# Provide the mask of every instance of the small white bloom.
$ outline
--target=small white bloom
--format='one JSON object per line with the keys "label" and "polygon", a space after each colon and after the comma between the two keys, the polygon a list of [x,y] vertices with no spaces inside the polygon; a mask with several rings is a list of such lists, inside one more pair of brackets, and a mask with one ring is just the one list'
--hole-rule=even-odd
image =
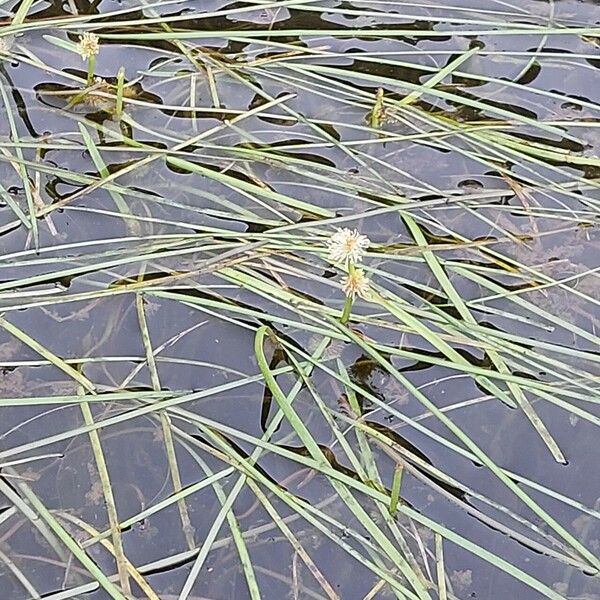
{"label": "small white bloom", "polygon": [[351,296],[353,300],[356,295],[364,299],[369,299],[370,293],[369,280],[365,277],[364,272],[360,269],[355,269],[345,277],[342,280],[342,288],[346,295],[347,296]]}
{"label": "small white bloom", "polygon": [[356,263],[362,260],[370,243],[370,241],[368,237],[359,233],[356,229],[352,230],[345,228],[338,228],[336,232],[333,234],[328,242],[329,258],[333,263],[342,262],[348,264],[348,262]]}
{"label": "small white bloom", "polygon": [[77,45],[77,51],[81,56],[83,60],[88,60],[91,56],[99,54],[99,38],[96,34],[89,32],[84,32],[83,35],[79,36],[79,42]]}

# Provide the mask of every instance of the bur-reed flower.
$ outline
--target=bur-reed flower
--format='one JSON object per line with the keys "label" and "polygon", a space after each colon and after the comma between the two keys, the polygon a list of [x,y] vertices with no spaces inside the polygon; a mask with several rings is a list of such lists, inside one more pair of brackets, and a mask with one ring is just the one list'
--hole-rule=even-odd
{"label": "bur-reed flower", "polygon": [[366,252],[366,249],[370,246],[370,241],[368,237],[359,233],[357,229],[351,230],[348,228],[338,228],[328,241],[329,259],[335,263],[354,264],[361,261]]}
{"label": "bur-reed flower", "polygon": [[79,42],[77,45],[77,50],[84,61],[88,60],[99,53],[100,46],[99,45],[99,38],[96,34],[89,32],[84,32],[83,35],[79,36]]}
{"label": "bur-reed flower", "polygon": [[346,275],[342,280],[342,288],[347,297],[351,298],[353,300],[357,296],[366,300],[370,295],[369,281],[365,275],[363,270],[359,269],[354,269]]}

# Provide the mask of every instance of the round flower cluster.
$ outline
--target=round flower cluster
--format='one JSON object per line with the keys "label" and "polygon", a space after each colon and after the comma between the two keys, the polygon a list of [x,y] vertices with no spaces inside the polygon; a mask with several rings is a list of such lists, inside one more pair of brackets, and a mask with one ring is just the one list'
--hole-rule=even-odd
{"label": "round flower cluster", "polygon": [[355,268],[355,264],[361,261],[365,255],[367,249],[370,245],[370,241],[368,237],[359,233],[356,229],[352,230],[348,228],[338,228],[328,241],[329,258],[331,262],[344,264],[348,270],[348,275],[342,279],[342,288],[346,295],[353,300],[357,296],[364,298],[368,298],[370,293],[369,281],[365,275],[363,270]]}
{"label": "round flower cluster", "polygon": [[366,249],[370,246],[370,241],[367,236],[360,234],[356,229],[352,230],[345,228],[338,228],[336,232],[333,234],[328,242],[329,258],[332,262],[336,263],[343,262],[347,267],[349,262],[353,263],[360,262],[366,253]]}
{"label": "round flower cluster", "polygon": [[84,32],[83,35],[79,36],[79,42],[77,45],[77,51],[81,56],[83,60],[87,60],[93,56],[97,55],[99,52],[99,38],[96,34],[89,32]]}
{"label": "round flower cluster", "polygon": [[355,270],[342,279],[342,288],[346,295],[354,300],[355,296],[358,296],[364,299],[368,298],[370,294],[369,282],[367,278],[364,274],[364,271],[360,269],[355,269]]}

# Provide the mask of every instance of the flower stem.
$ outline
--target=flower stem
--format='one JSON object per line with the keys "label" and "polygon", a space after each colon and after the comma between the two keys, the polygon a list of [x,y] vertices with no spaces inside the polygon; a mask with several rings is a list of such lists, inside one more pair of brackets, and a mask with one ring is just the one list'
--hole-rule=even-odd
{"label": "flower stem", "polygon": [[347,323],[350,317],[351,313],[351,309],[353,304],[353,300],[351,296],[347,296],[340,319],[340,323],[343,325]]}
{"label": "flower stem", "polygon": [[92,54],[88,59],[87,85],[90,86],[92,83],[94,78],[94,74],[96,58],[94,54]]}
{"label": "flower stem", "polygon": [[[352,294],[347,296],[340,319],[340,323],[344,325],[347,323],[351,315],[351,311],[353,303],[353,298]],[[355,267],[351,260],[348,263],[348,273],[350,277],[354,273]]]}

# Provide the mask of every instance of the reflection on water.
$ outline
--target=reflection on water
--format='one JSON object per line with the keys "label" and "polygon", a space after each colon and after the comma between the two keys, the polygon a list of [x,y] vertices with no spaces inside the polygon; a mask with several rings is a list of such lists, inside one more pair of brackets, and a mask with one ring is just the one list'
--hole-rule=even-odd
{"label": "reflection on water", "polygon": [[[598,350],[593,333],[598,330],[597,231],[598,165],[571,157],[592,157],[598,149],[597,35],[497,33],[521,25],[583,28],[598,20],[597,2],[509,2],[457,0],[451,5],[358,1],[285,4],[197,2],[82,1],[33,4],[25,33],[11,40],[10,54],[0,54],[0,76],[12,117],[0,119],[0,302],[5,318],[94,384],[92,419],[109,422],[100,433],[127,556],[162,600],[177,599],[206,538],[215,539],[189,599],[247,598],[250,594],[230,527],[211,529],[239,476],[204,429],[211,420],[248,435],[219,434],[246,457],[272,420],[276,405],[260,381],[235,383],[258,372],[253,346],[255,326],[268,322],[282,339],[312,352],[321,338],[294,325],[299,316],[272,297],[234,285],[215,270],[226,247],[233,262],[266,232],[283,225],[303,224],[307,243],[323,241],[317,219],[361,215],[350,223],[373,240],[372,262],[390,290],[411,305],[460,320],[417,248],[397,207],[400,196],[424,219],[423,232],[481,327],[481,345],[468,344],[459,327],[447,339],[470,368],[491,368],[488,338],[512,342],[512,373],[533,381],[570,387],[590,420],[549,401],[534,406],[569,463],[556,463],[521,412],[491,398],[482,383],[443,364],[445,355],[412,331],[390,325],[375,312],[363,332],[399,351],[388,358],[586,547],[597,553],[600,542],[596,454]],[[108,598],[50,528],[22,507],[33,492],[105,573],[116,572],[111,552],[88,540],[109,527],[101,479],[79,405],[59,400],[82,392],[77,380],[21,339],[0,328],[0,397],[45,399],[2,409],[0,461],[27,460],[3,467],[0,491],[0,585],[2,599]],[[457,443],[412,395],[356,345],[333,341],[325,354],[331,369],[338,359],[363,394],[356,395],[367,424],[419,460],[403,474],[402,495],[405,505],[516,565],[565,598],[600,599],[599,578],[582,572],[581,560],[467,452],[450,452],[435,436]],[[271,492],[272,507],[307,551],[332,590],[322,585],[249,487],[232,504],[264,598],[388,598],[391,591],[351,554],[370,546],[371,559],[389,569],[361,523],[325,479],[302,463],[305,454],[285,420],[273,438],[287,455],[265,454],[256,465],[268,482],[326,513],[340,535],[334,540]],[[340,308],[326,264],[280,235],[268,252],[253,254],[252,271],[312,301]],[[457,545],[447,544],[445,559],[450,598],[537,600],[541,594]],[[188,396],[170,412],[182,487],[196,486],[214,473],[223,496],[209,485],[197,488],[186,501],[189,528],[182,528],[181,504],[151,510],[174,490],[159,416],[150,403]],[[79,56],[52,43],[47,36],[76,42],[76,27],[60,26],[73,13],[95,15],[103,41],[95,72],[103,79],[81,93],[85,72]],[[332,469],[359,480],[306,385],[294,400],[298,413],[321,445]],[[378,87],[398,101],[469,49],[478,49],[428,95],[416,97],[412,114],[389,107],[380,113],[386,135],[374,136],[368,125]],[[433,531],[405,515],[397,517],[408,557],[435,570]],[[347,426],[356,418],[341,382],[316,369],[311,383],[339,421]],[[373,450],[383,480],[390,488],[398,455],[375,443]],[[178,30],[197,32],[197,38],[177,41],[143,39],[161,33],[160,13]],[[126,121],[115,119],[116,72],[125,67]],[[155,354],[153,372],[142,337],[136,289],[145,291],[141,307]],[[38,253],[23,210],[30,201],[40,212]],[[501,151],[490,143],[490,128],[514,121]],[[285,354],[275,343],[268,349],[272,369],[290,367]],[[19,164],[29,169],[34,198],[23,185]],[[360,496],[369,515],[383,519],[371,499]],[[427,466],[451,474],[457,485],[441,481]],[[527,352],[531,348],[547,359],[544,370]],[[541,160],[534,150],[541,141],[552,155]],[[568,349],[559,358],[547,348],[553,343]],[[210,304],[218,299],[233,309],[228,314]],[[402,416],[417,418],[423,429],[408,426]],[[519,297],[520,305],[500,295],[499,288]],[[0,5],[3,22],[16,6]],[[467,277],[464,266],[476,266],[478,277]],[[287,393],[293,378],[280,377]],[[134,583],[132,597],[146,597]]]}

